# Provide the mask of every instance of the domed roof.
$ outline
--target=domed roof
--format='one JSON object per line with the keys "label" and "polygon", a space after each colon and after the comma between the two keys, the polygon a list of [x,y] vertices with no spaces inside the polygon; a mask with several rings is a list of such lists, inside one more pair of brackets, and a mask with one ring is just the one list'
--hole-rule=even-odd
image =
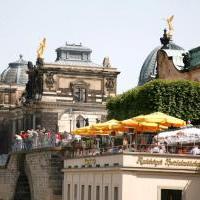
{"label": "domed roof", "polygon": [[26,72],[27,70],[27,66],[28,62],[24,60],[23,59],[21,54],[19,60],[15,61],[16,62],[9,63],[9,64],[8,68],[3,71],[1,75],[1,82],[8,84],[15,83],[19,85],[24,85],[26,84],[28,80],[28,76]]}
{"label": "domed roof", "polygon": [[142,85],[151,80],[156,78],[157,72],[157,63],[156,59],[158,50],[162,49],[177,50],[184,50],[183,48],[177,45],[171,41],[165,46],[159,46],[152,50],[145,60],[142,66],[140,73],[138,85]]}

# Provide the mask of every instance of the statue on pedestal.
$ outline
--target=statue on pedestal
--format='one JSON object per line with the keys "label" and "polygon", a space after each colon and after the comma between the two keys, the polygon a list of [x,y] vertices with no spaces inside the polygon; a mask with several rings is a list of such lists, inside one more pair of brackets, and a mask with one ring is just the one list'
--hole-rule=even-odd
{"label": "statue on pedestal", "polygon": [[30,102],[32,100],[37,100],[41,99],[43,88],[43,72],[41,71],[41,67],[42,67],[44,63],[43,60],[44,60],[43,56],[46,45],[46,39],[44,38],[40,43],[39,47],[37,51],[37,59],[36,64],[37,65],[33,66],[32,62],[28,62],[28,72],[27,70],[28,76],[28,81],[26,85],[26,102]]}

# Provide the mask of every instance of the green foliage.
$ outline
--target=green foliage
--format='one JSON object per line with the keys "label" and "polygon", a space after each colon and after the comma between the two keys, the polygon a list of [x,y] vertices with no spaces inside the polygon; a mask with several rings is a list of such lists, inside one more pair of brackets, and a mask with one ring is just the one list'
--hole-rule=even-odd
{"label": "green foliage", "polygon": [[110,98],[107,103],[108,117],[109,119],[113,118],[121,120],[133,117],[142,114],[147,114],[158,111],[180,118],[185,120],[190,119],[193,121],[198,121],[200,118],[200,83],[196,82],[189,81],[183,80],[176,81],[158,80],[154,80],[142,86],[139,86],[124,93],[115,97]]}

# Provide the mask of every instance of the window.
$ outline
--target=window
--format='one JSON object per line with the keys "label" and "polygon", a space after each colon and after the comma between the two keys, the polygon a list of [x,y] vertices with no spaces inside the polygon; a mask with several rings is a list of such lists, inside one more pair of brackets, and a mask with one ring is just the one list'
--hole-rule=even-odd
{"label": "window", "polygon": [[85,88],[77,87],[74,89],[74,100],[77,102],[86,102],[86,89]]}
{"label": "window", "polygon": [[68,184],[67,193],[67,200],[70,200],[70,184]]}
{"label": "window", "polygon": [[182,200],[182,190],[165,189],[161,189],[161,200]]}
{"label": "window", "polygon": [[75,184],[74,187],[74,200],[77,200],[77,184]]}
{"label": "window", "polygon": [[88,200],[89,200],[93,199],[91,198],[92,192],[91,194],[92,188],[92,186],[90,184],[88,187]]}
{"label": "window", "polygon": [[81,185],[81,200],[84,200],[84,185]]}
{"label": "window", "polygon": [[96,186],[96,200],[100,200],[100,186]]}
{"label": "window", "polygon": [[114,187],[114,200],[118,200],[118,187]]}
{"label": "window", "polygon": [[76,128],[79,128],[84,126],[84,117],[80,115],[76,118]]}
{"label": "window", "polygon": [[108,200],[108,186],[105,186],[105,196],[104,200]]}
{"label": "window", "polygon": [[77,52],[70,52],[70,59],[77,60],[82,60],[82,54]]}
{"label": "window", "polygon": [[4,103],[7,104],[9,103],[9,98],[8,94],[5,94],[4,97]]}

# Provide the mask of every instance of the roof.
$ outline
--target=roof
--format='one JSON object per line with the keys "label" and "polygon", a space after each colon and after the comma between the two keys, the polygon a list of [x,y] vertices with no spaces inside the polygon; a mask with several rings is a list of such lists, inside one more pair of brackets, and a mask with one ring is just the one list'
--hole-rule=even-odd
{"label": "roof", "polygon": [[84,46],[83,47],[81,43],[79,44],[67,44],[66,42],[66,46],[57,48],[56,51],[61,50],[68,51],[72,51],[87,52],[91,52],[93,51],[89,48]]}
{"label": "roof", "polygon": [[64,65],[73,66],[77,66],[92,67],[104,67],[100,65],[92,62],[87,61],[83,61],[69,60],[58,60],[53,63],[48,63],[51,64],[57,64]]}
{"label": "roof", "polygon": [[[172,52],[176,52],[181,51],[178,54],[185,50],[181,47],[172,42],[171,40],[168,45],[164,46],[158,46],[151,51],[145,60],[143,64],[141,69],[139,78],[138,85],[142,85],[151,80],[156,78],[157,72],[157,63],[156,59],[157,57],[157,53],[160,49],[165,50],[170,54],[171,49],[173,51]],[[172,53],[174,54],[176,53]]]}
{"label": "roof", "polygon": [[26,72],[27,72],[27,66],[28,62],[24,60],[23,59],[21,55],[20,56],[19,60],[13,62],[9,64],[8,68],[3,71],[0,78],[1,82],[6,83],[4,84],[9,84],[14,83],[20,85],[24,85],[26,84],[28,80],[28,76]]}

